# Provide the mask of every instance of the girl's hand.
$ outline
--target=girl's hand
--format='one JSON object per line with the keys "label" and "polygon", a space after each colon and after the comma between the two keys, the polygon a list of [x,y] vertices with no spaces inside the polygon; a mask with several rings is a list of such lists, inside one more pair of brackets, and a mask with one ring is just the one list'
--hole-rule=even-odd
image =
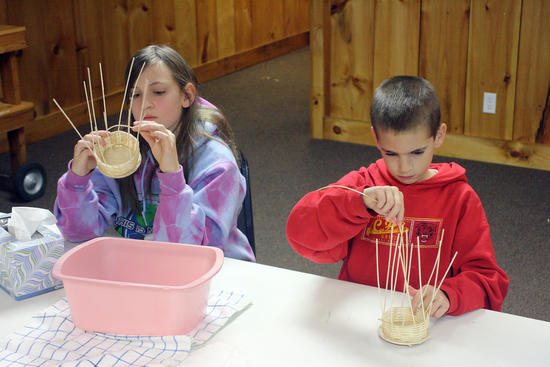
{"label": "girl's hand", "polygon": [[175,135],[163,125],[152,121],[136,121],[131,129],[135,132],[139,132],[140,134],[150,146],[153,156],[159,164],[160,170],[165,173],[176,172],[180,170],[180,165],[177,152]]}
{"label": "girl's hand", "polygon": [[369,197],[363,196],[363,201],[366,207],[385,217],[387,220],[392,222],[399,226],[402,224],[404,216],[404,202],[402,193],[396,186],[372,186],[364,189],[363,193]]}
{"label": "girl's hand", "polygon": [[[438,290],[434,298],[433,304],[430,313],[431,317],[439,318],[445,314],[449,310],[450,304],[449,300],[444,291]],[[417,310],[421,309],[422,305],[420,296],[420,292],[416,289],[409,286],[409,292],[412,297],[411,303],[413,311],[416,315]],[[434,289],[434,287],[430,285],[422,287],[422,295],[424,308],[426,311],[432,298],[432,296]]]}
{"label": "girl's hand", "polygon": [[82,139],[78,141],[74,148],[73,160],[71,167],[71,171],[78,176],[84,176],[90,173],[97,165],[96,160],[92,151],[94,144],[106,144],[105,138],[111,134],[107,131],[101,130],[85,135]]}

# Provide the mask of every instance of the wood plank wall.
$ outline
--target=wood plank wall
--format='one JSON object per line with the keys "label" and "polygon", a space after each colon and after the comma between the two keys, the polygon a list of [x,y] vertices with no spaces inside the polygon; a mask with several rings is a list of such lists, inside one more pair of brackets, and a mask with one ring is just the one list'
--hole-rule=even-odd
{"label": "wood plank wall", "polygon": [[[550,2],[544,0],[320,0],[312,3],[310,42],[312,73],[310,113],[312,137],[364,144],[375,145],[370,130],[370,101],[376,87],[388,77],[401,74],[418,75],[430,80],[438,92],[441,104],[442,119],[449,127],[448,139],[437,154],[455,157],[550,170],[550,112],[548,106],[550,84]],[[497,94],[496,114],[483,113],[483,98],[485,92]]]}
{"label": "wood plank wall", "polygon": [[[82,82],[87,79],[87,66],[91,69],[94,98],[101,95],[98,62],[102,66],[109,113],[118,113],[124,85],[123,74],[128,59],[139,49],[149,44],[168,44],[178,50],[195,70],[201,82],[211,79],[307,45],[309,41],[309,0],[58,0],[54,1],[32,0],[0,0],[0,23],[25,26],[28,47],[18,56],[22,94],[22,98],[35,103],[36,119],[26,127],[27,141],[31,143],[71,128],[51,101],[55,97],[76,124],[88,123]],[[7,151],[7,141],[4,136],[0,140],[0,151]]]}

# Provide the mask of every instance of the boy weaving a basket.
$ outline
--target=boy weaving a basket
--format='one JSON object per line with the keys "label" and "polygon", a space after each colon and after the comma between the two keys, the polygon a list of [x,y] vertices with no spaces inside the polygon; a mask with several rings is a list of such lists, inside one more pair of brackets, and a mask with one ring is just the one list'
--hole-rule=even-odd
{"label": "boy weaving a basket", "polygon": [[[412,255],[415,260],[420,250],[422,269],[413,261],[410,274],[421,274],[423,283],[428,279],[441,245],[439,270],[448,268],[454,254],[458,253],[441,287],[434,296],[431,316],[457,315],[480,308],[500,310],[508,289],[509,279],[502,269],[497,266],[488,223],[481,202],[473,189],[467,182],[464,168],[455,163],[432,163],[434,151],[443,144],[447,127],[440,119],[439,101],[432,85],[421,77],[397,76],[384,81],[375,92],[371,107],[371,120],[374,137],[382,158],[369,166],[349,173],[329,187],[308,193],[293,208],[287,221],[287,238],[292,247],[302,256],[319,263],[343,262],[338,279],[377,286],[376,245],[378,241],[380,273],[386,274],[389,254],[401,227],[408,242],[414,246]],[[442,280],[444,271],[439,271],[438,277],[418,293],[419,277],[411,275],[409,282],[413,310],[419,309],[421,293],[425,303],[430,301],[436,285]],[[403,290],[404,279],[400,274],[395,289]],[[385,279],[380,279],[381,287],[390,288]]]}

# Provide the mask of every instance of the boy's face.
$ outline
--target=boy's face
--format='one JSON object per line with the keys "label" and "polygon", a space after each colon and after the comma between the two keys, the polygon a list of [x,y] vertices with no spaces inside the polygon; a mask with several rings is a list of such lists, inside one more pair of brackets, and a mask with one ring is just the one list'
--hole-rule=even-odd
{"label": "boy's face", "polygon": [[421,124],[417,127],[413,129],[401,132],[397,132],[392,130],[382,130],[378,132],[378,135],[374,134],[377,146],[391,175],[400,182],[404,184],[411,184],[423,181],[433,176],[435,173],[429,170],[429,166],[432,161],[434,150],[442,145],[446,131],[446,125],[442,123],[435,137],[430,136],[427,126]]}

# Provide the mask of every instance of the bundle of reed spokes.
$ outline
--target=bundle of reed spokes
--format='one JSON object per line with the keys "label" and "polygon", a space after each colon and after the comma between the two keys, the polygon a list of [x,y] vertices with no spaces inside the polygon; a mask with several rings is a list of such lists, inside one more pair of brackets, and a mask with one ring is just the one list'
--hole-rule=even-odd
{"label": "bundle of reed spokes", "polygon": [[[107,136],[99,139],[91,139],[91,147],[88,147],[93,154],[97,164],[98,169],[106,176],[114,178],[122,178],[130,175],[136,171],[141,163],[141,155],[139,147],[139,129],[136,136],[132,134],[130,125],[132,104],[133,100],[133,93],[131,93],[130,102],[128,112],[128,121],[126,125],[121,124],[122,115],[124,104],[128,89],[128,85],[133,65],[134,59],[132,59],[130,70],[126,84],[123,100],[119,115],[118,124],[109,127],[107,121],[107,117],[103,77],[101,63],[99,64],[103,102],[103,117],[105,125],[104,131],[108,132]],[[88,68],[88,88],[85,82],[83,82],[88,110],[91,134],[100,137],[95,111],[92,86],[90,69]],[[55,99],[53,99],[54,102],[83,141],[84,139],[76,127]],[[143,111],[147,90],[147,82],[146,84],[141,108],[140,121],[143,119]],[[135,83],[137,85],[145,64],[143,64]],[[89,99],[88,96],[88,89],[89,87]]]}
{"label": "bundle of reed spokes", "polygon": [[[380,283],[378,238],[376,242],[376,267],[378,292],[381,310],[380,325],[378,333],[381,338],[391,343],[402,345],[409,345],[419,344],[428,339],[430,318],[431,312],[436,296],[458,253],[456,251],[438,285],[438,279],[441,249],[444,235],[443,229],[438,245],[438,250],[429,279],[425,284],[422,280],[420,247],[420,241],[417,236],[418,283],[421,303],[419,310],[413,310],[409,288],[412,264],[414,260],[413,255],[414,244],[409,241],[409,231],[403,223],[396,232],[396,241],[393,243],[394,231],[394,226],[391,222],[390,237],[385,287],[383,298]],[[321,188],[317,191],[333,188],[350,190],[376,202],[376,198],[356,189],[341,185],[333,184]],[[424,285],[433,285],[433,291],[429,302],[424,304]],[[397,291],[397,281],[400,275],[403,280],[403,289],[401,293]],[[400,306],[394,306],[399,294],[401,295]],[[432,284],[432,276],[436,273]]]}
{"label": "bundle of reed spokes", "polygon": [[[421,273],[421,250],[420,241],[418,237],[416,246],[417,250],[419,295],[420,295],[420,306],[417,310],[413,310],[409,286],[413,256],[414,244],[409,242],[408,230],[406,230],[402,224],[397,235],[396,243],[393,243],[393,225],[391,231],[384,298],[381,294],[378,249],[378,239],[376,243],[376,258],[378,290],[381,308],[381,324],[378,330],[380,337],[388,342],[401,345],[411,345],[423,343],[429,336],[429,329],[430,317],[435,298],[457,255],[456,251],[438,285],[438,278],[441,249],[444,234],[443,230],[438,246],[438,252],[428,281],[423,285]],[[396,289],[397,280],[400,274],[403,280],[403,290],[401,294],[401,306],[394,306],[397,299]],[[430,285],[435,272],[432,296],[427,304],[424,303],[424,285]]]}

